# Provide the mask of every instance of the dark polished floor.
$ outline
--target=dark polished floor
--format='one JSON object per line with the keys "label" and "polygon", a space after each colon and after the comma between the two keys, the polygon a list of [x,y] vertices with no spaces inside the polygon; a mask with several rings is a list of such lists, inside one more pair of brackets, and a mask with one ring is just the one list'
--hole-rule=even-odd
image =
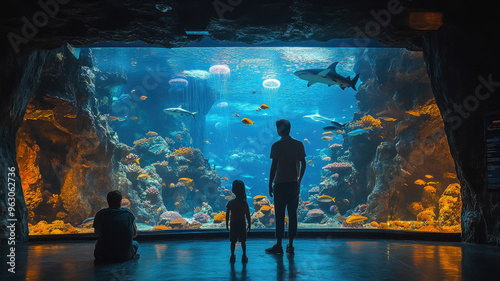
{"label": "dark polished floor", "polygon": [[[270,255],[263,252],[266,247],[272,246],[273,240],[265,238],[253,238],[247,242],[249,262],[245,265],[241,263],[241,248],[237,247],[237,262],[233,265],[229,263],[229,243],[226,239],[194,240],[144,241],[140,243],[140,259],[112,265],[94,266],[92,253],[94,245],[92,241],[73,242],[35,242],[24,246],[16,245],[16,274],[9,273],[5,262],[2,262],[0,280],[114,280],[118,281],[135,280],[327,280],[500,280],[500,248],[492,246],[449,242],[431,242],[400,240],[381,240],[330,238],[303,238],[296,241],[296,255]],[[2,261],[8,254],[8,246],[2,245]]]}

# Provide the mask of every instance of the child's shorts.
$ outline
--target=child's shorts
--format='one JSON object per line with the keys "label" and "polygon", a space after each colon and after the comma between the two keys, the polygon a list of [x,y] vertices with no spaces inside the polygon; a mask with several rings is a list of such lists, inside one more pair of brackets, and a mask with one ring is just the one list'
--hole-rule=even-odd
{"label": "child's shorts", "polygon": [[233,242],[238,242],[236,241],[242,242],[246,242],[247,234],[246,229],[246,225],[245,221],[239,221],[235,222],[230,222],[230,241]]}

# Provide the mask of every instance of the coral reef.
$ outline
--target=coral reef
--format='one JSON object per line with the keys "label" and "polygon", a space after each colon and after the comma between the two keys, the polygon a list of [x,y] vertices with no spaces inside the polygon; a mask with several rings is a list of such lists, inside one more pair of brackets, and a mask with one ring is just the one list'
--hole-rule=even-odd
{"label": "coral reef", "polygon": [[333,173],[344,174],[342,173],[350,172],[352,168],[352,165],[348,163],[344,163],[334,162],[335,163],[330,163],[322,167],[323,170],[327,170]]}
{"label": "coral reef", "polygon": [[225,221],[226,219],[226,212],[221,212],[217,214],[216,214],[213,219],[213,222],[216,223],[220,223]]}
{"label": "coral reef", "polygon": [[439,200],[439,214],[438,221],[440,226],[445,227],[451,227],[453,226],[460,227],[461,219],[461,210],[462,206],[461,193],[461,188],[459,184],[450,184],[445,190]]}
{"label": "coral reef", "polygon": [[211,218],[208,214],[203,212],[199,212],[193,216],[193,219],[201,223],[205,223],[209,222],[210,218]]}
{"label": "coral reef", "polygon": [[361,125],[362,128],[367,129],[372,129],[373,127],[382,129],[381,120],[377,119],[376,119],[370,115],[369,115],[361,117],[361,120],[356,121],[357,124]]}

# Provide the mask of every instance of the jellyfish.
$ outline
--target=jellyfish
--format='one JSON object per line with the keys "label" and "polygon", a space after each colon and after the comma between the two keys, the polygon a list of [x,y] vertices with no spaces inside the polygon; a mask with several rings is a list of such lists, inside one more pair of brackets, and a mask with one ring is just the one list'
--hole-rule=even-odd
{"label": "jellyfish", "polygon": [[213,83],[214,87],[220,94],[223,99],[224,95],[227,89],[227,83],[229,79],[230,75],[230,70],[228,66],[226,65],[215,65],[209,68],[209,72],[213,75]]}
{"label": "jellyfish", "polygon": [[190,105],[191,109],[197,112],[208,112],[213,103],[207,101],[206,97],[210,95],[210,89],[207,83],[212,76],[212,74],[207,71],[203,70],[186,70],[182,71],[182,75],[188,79],[189,83],[187,90],[188,99],[194,103]]}
{"label": "jellyfish", "polygon": [[182,78],[176,78],[169,80],[169,81],[171,93],[175,94],[182,95],[182,99],[184,104],[188,104],[189,102],[187,87],[189,83],[186,79]]}

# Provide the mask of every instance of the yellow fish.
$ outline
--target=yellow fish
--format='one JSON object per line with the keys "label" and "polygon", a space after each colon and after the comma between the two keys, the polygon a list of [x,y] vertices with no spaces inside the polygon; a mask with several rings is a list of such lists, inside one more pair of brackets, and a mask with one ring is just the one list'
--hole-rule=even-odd
{"label": "yellow fish", "polygon": [[310,141],[306,138],[303,140],[308,143],[310,143]]}
{"label": "yellow fish", "polygon": [[330,136],[329,136],[325,136],[320,139],[330,141],[334,138]]}
{"label": "yellow fish", "polygon": [[253,125],[254,123],[254,121],[253,121],[248,118],[244,118],[240,121],[243,123],[247,125]]}
{"label": "yellow fish", "polygon": [[322,195],[318,197],[318,201],[324,203],[335,202],[335,198],[327,195]]}
{"label": "yellow fish", "polygon": [[152,176],[147,174],[146,174],[142,174],[137,177],[139,178],[149,178]]}
{"label": "yellow fish", "polygon": [[309,164],[312,164],[312,160],[308,160],[307,163],[307,164],[311,165]]}
{"label": "yellow fish", "polygon": [[418,185],[425,185],[426,183],[424,180],[420,179],[419,179],[414,182],[414,183]]}
{"label": "yellow fish", "polygon": [[327,161],[331,161],[331,157],[327,157],[329,156],[322,158],[322,160]]}
{"label": "yellow fish", "polygon": [[448,173],[444,173],[444,177],[447,178],[456,179],[457,177],[458,176],[454,173],[452,173],[446,172]]}
{"label": "yellow fish", "polygon": [[147,96],[141,96],[140,99],[144,101],[145,100],[147,99]]}
{"label": "yellow fish", "polygon": [[169,188],[174,188],[175,186],[175,184],[174,183],[170,183]]}
{"label": "yellow fish", "polygon": [[134,160],[136,161],[135,162],[139,165],[140,165],[140,159],[142,158],[138,158]]}
{"label": "yellow fish", "polygon": [[263,104],[259,107],[262,109],[264,109],[264,110],[269,108],[269,105],[265,104]]}
{"label": "yellow fish", "polygon": [[350,216],[346,219],[346,223],[350,224],[366,220],[367,219],[369,218],[362,216],[355,214],[354,214]]}
{"label": "yellow fish", "polygon": [[431,179],[434,177],[431,175],[425,175],[426,178]]}
{"label": "yellow fish", "polygon": [[191,183],[193,180],[190,178],[181,178],[177,181],[182,182],[186,184]]}
{"label": "yellow fish", "polygon": [[397,119],[389,117],[381,117],[377,118],[380,119],[384,121],[391,122],[393,122],[397,120]]}
{"label": "yellow fish", "polygon": [[330,131],[329,131],[322,133],[322,135],[334,135],[334,133]]}
{"label": "yellow fish", "polygon": [[120,121],[120,118],[118,117],[112,116],[108,116],[108,119],[111,120],[115,120]]}

